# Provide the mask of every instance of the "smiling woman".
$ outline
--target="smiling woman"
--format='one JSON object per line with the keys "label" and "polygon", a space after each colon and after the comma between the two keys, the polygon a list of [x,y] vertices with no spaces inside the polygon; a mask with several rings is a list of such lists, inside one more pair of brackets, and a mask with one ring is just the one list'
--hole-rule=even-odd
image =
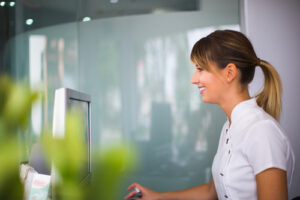
{"label": "smiling woman", "polygon": [[[179,191],[162,193],[155,192],[136,183],[129,186],[129,190],[135,187],[139,188],[143,195],[142,199],[233,199],[252,200],[261,199],[288,200],[288,188],[291,184],[295,163],[294,154],[289,141],[285,133],[276,119],[279,119],[281,104],[281,84],[279,76],[275,69],[268,62],[258,59],[250,42],[241,32],[229,30],[218,30],[197,41],[191,52],[191,60],[197,66],[191,80],[192,84],[197,85],[201,92],[203,102],[217,104],[223,110],[227,117],[226,121],[221,132],[218,149],[213,161],[212,170],[213,177],[210,183]],[[249,96],[248,85],[253,79],[255,66],[261,66],[265,76],[265,88],[254,99]],[[126,196],[127,200],[136,193],[133,191]]]}

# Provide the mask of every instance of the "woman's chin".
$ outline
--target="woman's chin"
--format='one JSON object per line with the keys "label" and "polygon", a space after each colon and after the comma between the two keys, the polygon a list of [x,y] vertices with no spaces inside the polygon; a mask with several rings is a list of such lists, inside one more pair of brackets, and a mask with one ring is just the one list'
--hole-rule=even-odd
{"label": "woman's chin", "polygon": [[204,103],[208,103],[213,104],[213,102],[204,96],[202,96],[202,100]]}
{"label": "woman's chin", "polygon": [[203,96],[202,97],[202,101],[206,103],[209,103],[208,99]]}

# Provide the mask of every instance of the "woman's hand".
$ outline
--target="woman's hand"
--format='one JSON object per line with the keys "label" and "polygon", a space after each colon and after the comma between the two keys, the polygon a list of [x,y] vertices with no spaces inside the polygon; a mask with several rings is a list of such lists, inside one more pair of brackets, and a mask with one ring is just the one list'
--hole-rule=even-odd
{"label": "woman's hand", "polygon": [[[132,183],[134,184],[131,184],[128,188],[129,191],[135,188],[138,188],[140,191],[142,195],[142,197],[138,199],[143,200],[154,200],[158,198],[160,193],[153,191],[145,187],[144,187],[137,183]],[[125,198],[126,200],[130,200],[130,198],[134,196],[137,192],[138,191],[134,190],[130,192]]]}

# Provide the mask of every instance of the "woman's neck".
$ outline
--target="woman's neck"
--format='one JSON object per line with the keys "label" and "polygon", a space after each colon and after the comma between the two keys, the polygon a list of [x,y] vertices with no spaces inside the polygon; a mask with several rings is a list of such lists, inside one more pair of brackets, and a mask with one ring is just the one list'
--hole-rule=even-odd
{"label": "woman's neck", "polygon": [[231,124],[231,115],[232,111],[236,105],[246,100],[249,100],[250,98],[250,96],[247,88],[244,92],[236,94],[232,93],[227,95],[226,96],[223,100],[219,105],[221,108],[225,113],[228,119],[230,124]]}

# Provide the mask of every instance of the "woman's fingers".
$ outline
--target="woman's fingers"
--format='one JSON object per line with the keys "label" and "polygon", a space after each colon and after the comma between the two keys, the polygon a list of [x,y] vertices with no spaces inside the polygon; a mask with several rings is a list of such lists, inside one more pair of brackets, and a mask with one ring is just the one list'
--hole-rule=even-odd
{"label": "woman's fingers", "polygon": [[141,186],[139,184],[135,183],[134,183],[132,184],[128,187],[128,190],[130,190],[134,188],[135,187]]}
{"label": "woman's fingers", "polygon": [[134,196],[136,193],[136,191],[134,190],[130,192],[125,198],[127,200]]}
{"label": "woman's fingers", "polygon": [[[141,185],[138,184],[138,183],[135,183],[131,184],[128,188],[129,191],[135,188],[138,188],[141,192],[141,187],[142,189]],[[131,191],[125,198],[126,199],[131,199],[129,198],[133,196],[138,193],[137,192],[136,190],[135,190]]]}

